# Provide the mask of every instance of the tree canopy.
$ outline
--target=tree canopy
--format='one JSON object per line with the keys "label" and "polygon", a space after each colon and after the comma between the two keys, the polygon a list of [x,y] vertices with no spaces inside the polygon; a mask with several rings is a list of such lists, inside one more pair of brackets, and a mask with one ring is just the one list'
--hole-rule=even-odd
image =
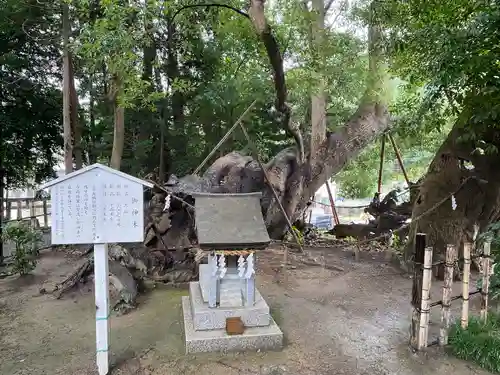
{"label": "tree canopy", "polygon": [[1,107],[0,112],[1,134],[0,158],[9,186],[21,186],[29,182],[39,181],[52,173],[52,168],[62,144],[60,133],[61,128],[60,119],[62,111],[61,104],[61,93],[56,86],[60,76],[57,66],[59,57],[57,45],[52,38],[57,22],[49,6],[32,2],[17,2],[11,1],[2,5],[0,21],[0,95]]}
{"label": "tree canopy", "polygon": [[[276,106],[275,85],[266,46],[255,32],[247,11],[247,1],[230,0],[204,6],[187,0],[135,2],[74,0],[69,2],[71,26],[70,44],[79,103],[77,108],[84,162],[109,161],[113,145],[114,105],[123,106],[125,131],[122,169],[135,174],[158,173],[182,175],[192,171],[254,100],[258,102],[245,120],[263,158],[267,160],[294,141],[279,124],[283,115]],[[499,5],[485,1],[403,2],[395,1],[377,2],[377,15],[382,21],[387,66],[394,77],[390,109],[392,132],[414,181],[420,177],[459,114],[468,112],[470,121],[463,121],[469,131],[464,137],[476,140],[482,152],[495,152],[495,146],[480,136],[484,130],[497,124],[499,75]],[[62,149],[61,34],[61,9],[58,5],[27,1],[20,2],[5,0],[0,24],[2,99],[2,161],[11,186],[47,178]],[[325,4],[325,27],[317,29],[314,25],[318,12],[306,2],[275,1],[266,4],[265,11],[285,64],[287,100],[293,110],[291,122],[299,125],[306,138],[311,136],[311,100],[320,86],[325,88],[327,130],[338,131],[352,115],[364,93],[368,70],[368,39],[364,30],[369,2]],[[345,196],[369,196],[375,191],[380,142],[372,144],[336,177]],[[235,132],[216,156],[234,149],[250,150],[242,134]],[[386,181],[398,178],[392,151],[387,147]]]}

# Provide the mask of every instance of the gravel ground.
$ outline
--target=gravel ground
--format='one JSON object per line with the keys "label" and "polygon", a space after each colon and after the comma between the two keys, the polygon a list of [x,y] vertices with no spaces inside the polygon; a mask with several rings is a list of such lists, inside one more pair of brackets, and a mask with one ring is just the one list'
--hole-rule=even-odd
{"label": "gravel ground", "polygon": [[[450,357],[435,348],[417,356],[408,349],[411,280],[386,263],[382,254],[361,253],[360,262],[354,262],[350,253],[337,249],[322,249],[326,263],[342,267],[345,271],[332,271],[321,268],[295,264],[285,277],[275,274],[283,255],[280,249],[270,249],[259,257],[258,287],[271,305],[274,317],[285,333],[286,345],[283,351],[265,353],[184,355],[180,300],[187,291],[159,288],[141,298],[139,308],[127,315],[111,318],[112,375],[164,375],[168,374],[199,375],[277,375],[282,374],[299,375],[449,375],[488,374],[471,365]],[[94,363],[94,306],[92,286],[85,286],[60,300],[39,292],[42,287],[48,290],[75,267],[77,260],[60,252],[44,253],[34,274],[25,278],[8,278],[0,281],[0,374],[13,375],[54,375],[61,374],[84,375],[97,374]],[[440,310],[436,308],[431,318],[431,339],[436,336]],[[435,282],[431,299],[440,299],[439,283]]]}

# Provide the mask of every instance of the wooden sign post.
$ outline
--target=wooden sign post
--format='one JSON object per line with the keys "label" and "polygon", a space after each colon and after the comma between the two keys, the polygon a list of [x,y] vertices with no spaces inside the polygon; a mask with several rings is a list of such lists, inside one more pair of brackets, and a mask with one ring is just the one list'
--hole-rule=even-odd
{"label": "wooden sign post", "polygon": [[72,244],[94,244],[94,271],[96,318],[96,350],[97,364],[99,375],[106,375],[109,370],[108,354],[109,350],[109,326],[108,322],[109,312],[109,282],[108,259],[108,243],[125,242],[142,242],[144,238],[143,186],[153,187],[152,184],[100,164],[94,164],[42,185],[39,190],[50,188],[51,198],[51,239],[53,245]]}

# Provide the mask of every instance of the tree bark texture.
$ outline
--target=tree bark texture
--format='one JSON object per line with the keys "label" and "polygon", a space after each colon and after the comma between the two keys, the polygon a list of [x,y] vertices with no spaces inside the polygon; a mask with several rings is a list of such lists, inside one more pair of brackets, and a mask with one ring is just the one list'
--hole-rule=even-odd
{"label": "tree bark texture", "polygon": [[[500,174],[497,169],[500,162],[500,154],[480,154],[472,141],[465,141],[460,137],[466,133],[466,126],[459,120],[454,127],[436,154],[421,185],[413,209],[410,239],[418,232],[426,233],[429,246],[433,246],[435,256],[441,260],[445,257],[446,245],[454,245],[461,250],[464,242],[473,243],[478,232],[482,231],[492,222],[500,219]],[[500,134],[493,130],[489,130],[481,137],[486,141],[500,148]],[[442,204],[438,204],[451,195],[455,197],[456,209],[453,209],[451,197]],[[411,260],[412,254],[409,246],[405,255],[407,261]]]}
{"label": "tree bark texture", "polygon": [[62,7],[63,31],[62,29],[63,41],[63,130],[64,154],[65,174],[70,174],[73,170],[73,154],[71,120],[71,99],[70,82],[71,66],[69,46],[70,25],[69,14],[69,4],[63,3]]}
{"label": "tree bark texture", "polygon": [[324,54],[322,50],[324,43],[324,30],[325,12],[323,0],[312,0],[312,13],[313,13],[311,29],[311,39],[312,43],[311,48],[313,52],[316,70],[316,73],[320,78],[317,86],[311,97],[311,150],[311,157],[314,161],[316,159],[316,153],[325,139],[326,135],[326,95],[325,91],[324,62]]}
{"label": "tree bark texture", "polygon": [[124,119],[125,109],[116,102],[114,110],[114,128],[113,145],[111,158],[110,163],[110,167],[115,169],[120,170],[124,146],[125,136],[125,130]]}
{"label": "tree bark texture", "polygon": [[83,164],[83,152],[81,144],[82,138],[82,130],[81,125],[79,121],[79,107],[78,96],[76,90],[74,76],[74,67],[72,55],[73,54],[69,53],[69,86],[70,94],[71,128],[73,132],[73,154],[75,169],[77,170],[82,168]]}

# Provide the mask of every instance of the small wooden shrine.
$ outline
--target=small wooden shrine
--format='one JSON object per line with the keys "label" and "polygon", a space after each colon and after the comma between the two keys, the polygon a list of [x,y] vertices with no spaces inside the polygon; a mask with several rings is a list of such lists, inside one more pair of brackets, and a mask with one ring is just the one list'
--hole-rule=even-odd
{"label": "small wooden shrine", "polygon": [[283,334],[271,316],[269,306],[255,286],[255,272],[258,252],[264,250],[270,241],[263,219],[260,202],[261,193],[239,194],[210,194],[194,193],[195,203],[195,224],[200,248],[208,252],[208,264],[201,264],[199,270],[199,282],[191,282],[189,288],[189,296],[182,297],[186,346],[186,353],[222,351],[273,350],[282,348]]}
{"label": "small wooden shrine", "polygon": [[261,193],[251,193],[247,194],[195,194],[195,220],[199,246],[202,250],[209,251],[208,263],[209,275],[204,272],[200,276],[200,282],[203,294],[207,294],[208,303],[209,307],[230,307],[253,306],[255,302],[255,270],[256,252],[265,248],[270,241],[262,216],[260,201]]}

